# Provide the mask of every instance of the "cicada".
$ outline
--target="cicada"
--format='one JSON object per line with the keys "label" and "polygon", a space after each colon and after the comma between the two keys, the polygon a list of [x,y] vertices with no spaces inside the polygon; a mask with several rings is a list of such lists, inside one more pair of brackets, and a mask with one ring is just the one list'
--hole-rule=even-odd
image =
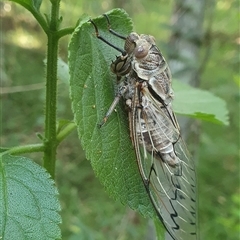
{"label": "cicada", "polygon": [[112,103],[103,120],[101,126],[105,123],[115,108],[121,98],[125,100],[128,111],[130,135],[134,148],[140,174],[147,192],[159,218],[170,236],[175,240],[188,240],[197,239],[197,234],[196,191],[196,177],[194,164],[187,150],[184,142],[181,136],[178,122],[172,108],[172,103],[174,95],[171,83],[172,80],[170,70],[165,59],[156,44],[153,36],[132,32],[126,37],[119,34],[111,28],[109,17],[105,14],[106,23],[111,34],[124,40],[125,41],[124,48],[122,49],[109,42],[105,38],[101,36],[95,23],[90,20],[95,29],[95,33],[98,38],[121,53],[111,65],[111,71],[117,75],[118,88],[116,96]]}

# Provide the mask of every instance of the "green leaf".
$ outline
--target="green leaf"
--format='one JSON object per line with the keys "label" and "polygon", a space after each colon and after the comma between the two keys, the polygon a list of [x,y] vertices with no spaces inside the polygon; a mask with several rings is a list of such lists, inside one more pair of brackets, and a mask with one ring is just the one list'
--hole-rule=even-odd
{"label": "green leaf", "polygon": [[[87,158],[91,160],[91,163],[96,174],[110,195],[114,198],[119,200],[124,204],[128,204],[131,208],[136,209],[145,216],[154,217],[155,213],[149,199],[139,174],[135,155],[129,134],[127,115],[121,106],[116,107],[116,112],[111,115],[107,123],[101,128],[98,127],[114,98],[114,88],[116,76],[110,73],[109,68],[111,61],[115,59],[115,55],[120,55],[117,51],[101,41],[96,37],[93,25],[86,20],[81,22],[73,34],[69,46],[70,89],[72,101],[72,107],[80,139],[85,150]],[[128,35],[132,30],[132,23],[127,14],[122,10],[116,9],[107,13],[111,22],[111,28],[123,35]],[[99,28],[100,34],[112,43],[123,48],[125,42],[109,32],[106,19],[102,16],[93,20]]]}
{"label": "green leaf", "polygon": [[163,226],[159,224],[159,220],[158,219],[154,219],[154,220],[153,222],[155,227],[157,239],[161,240],[159,239],[165,240],[163,239],[168,239],[166,236],[166,238],[164,237],[166,233],[169,237],[170,238],[171,238],[166,232],[164,227],[163,229]]}
{"label": "green leaf", "polygon": [[10,149],[8,148],[0,147],[0,153],[4,152]]}
{"label": "green leaf", "polygon": [[73,123],[74,122],[67,119],[59,119],[57,123],[57,133],[58,133],[67,126],[69,126],[67,125]]}
{"label": "green leaf", "polygon": [[9,1],[15,2],[21,5],[30,11],[30,12],[35,11],[39,11],[40,7],[42,3],[42,0],[11,0]]}
{"label": "green leaf", "polygon": [[228,112],[226,105],[226,102],[222,99],[214,95],[208,91],[197,89],[188,85],[175,80],[173,81],[173,85],[175,96],[173,103],[173,108],[175,112],[184,115],[215,123],[229,125]]}
{"label": "green leaf", "polygon": [[32,13],[32,14],[41,26],[42,28],[45,32],[46,34],[49,30],[49,29],[48,25],[46,21],[43,17],[40,12],[40,8],[42,1],[43,0],[11,0],[9,1],[15,2],[21,5],[28,10],[28,11]]}
{"label": "green leaf", "polygon": [[60,229],[58,225],[62,222],[59,214],[60,206],[57,196],[58,193],[53,181],[50,179],[50,175],[41,167],[29,159],[24,157],[14,156],[3,154],[0,157],[0,211],[1,218],[0,223],[0,239],[12,239],[25,240],[36,239],[40,240],[51,239],[61,239]]}

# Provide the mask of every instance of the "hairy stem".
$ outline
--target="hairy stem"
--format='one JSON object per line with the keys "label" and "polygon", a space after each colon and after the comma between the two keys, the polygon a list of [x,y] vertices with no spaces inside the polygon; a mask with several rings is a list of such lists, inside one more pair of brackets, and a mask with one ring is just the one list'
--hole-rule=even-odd
{"label": "hairy stem", "polygon": [[25,153],[42,152],[44,149],[44,145],[42,144],[28,144],[30,145],[19,146],[13,147],[3,152],[2,154],[10,154],[15,155]]}
{"label": "hairy stem", "polygon": [[47,32],[48,42],[47,56],[46,85],[46,107],[45,112],[46,110],[45,121],[45,136],[44,147],[45,145],[44,154],[43,160],[44,162],[44,166],[51,175],[54,180],[55,172],[56,153],[57,143],[56,121],[57,103],[57,67],[58,45],[58,38],[57,34],[59,25],[59,1],[52,1],[51,16],[49,26],[49,31]]}

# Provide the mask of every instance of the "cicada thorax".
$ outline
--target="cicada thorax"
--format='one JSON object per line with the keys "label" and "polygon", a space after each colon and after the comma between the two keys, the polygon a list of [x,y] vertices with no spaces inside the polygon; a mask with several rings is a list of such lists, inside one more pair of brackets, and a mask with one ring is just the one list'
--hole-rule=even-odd
{"label": "cicada thorax", "polygon": [[[165,104],[167,104],[172,101],[173,97],[173,91],[171,85],[171,74],[168,66],[163,56],[160,51],[155,44],[154,38],[151,36],[142,34],[136,42],[136,47],[134,51],[132,63],[132,68],[137,74],[140,79],[146,80],[150,89],[155,92],[155,95],[158,95]],[[140,54],[140,52],[144,52],[146,54]]]}

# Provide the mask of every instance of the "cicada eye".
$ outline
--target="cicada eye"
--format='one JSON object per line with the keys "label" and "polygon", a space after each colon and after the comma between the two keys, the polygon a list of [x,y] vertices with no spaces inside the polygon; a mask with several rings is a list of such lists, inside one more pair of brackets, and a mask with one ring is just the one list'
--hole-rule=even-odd
{"label": "cicada eye", "polygon": [[136,58],[143,58],[148,54],[149,50],[149,44],[145,41],[141,41],[140,43],[140,40],[136,47],[134,51],[134,54]]}

